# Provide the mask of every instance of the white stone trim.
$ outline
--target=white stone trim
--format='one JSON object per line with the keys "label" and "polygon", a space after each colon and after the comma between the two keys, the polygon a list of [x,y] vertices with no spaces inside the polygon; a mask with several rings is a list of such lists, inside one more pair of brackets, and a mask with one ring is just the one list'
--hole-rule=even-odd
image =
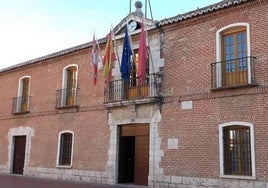
{"label": "white stone trim", "polygon": [[25,157],[23,174],[28,174],[28,165],[30,161],[31,142],[31,137],[35,136],[34,135],[34,129],[30,127],[19,127],[17,128],[11,128],[8,133],[8,143],[9,141],[8,150],[8,157],[7,168],[7,172],[12,173],[13,164],[14,148],[14,137],[17,136],[26,136],[25,153]]}
{"label": "white stone trim", "polygon": [[[247,56],[251,56],[251,49],[250,32],[250,27],[249,23],[243,22],[237,22],[239,23],[234,23],[226,26],[216,31],[216,62],[218,62],[222,61],[222,51],[221,46],[222,48],[221,39],[221,34],[226,30],[235,27],[246,27],[247,43]],[[217,64],[216,70],[217,80],[217,87],[221,87],[222,83],[221,76],[221,65]],[[248,65],[247,63],[248,69],[248,84],[251,84],[251,71],[250,62],[248,59]]]}
{"label": "white stone trim", "polygon": [[[59,168],[72,168],[73,160],[74,144],[74,132],[69,130],[66,130],[59,132],[58,139],[57,156],[56,163],[56,167]],[[69,133],[72,134],[72,144],[71,159],[71,164],[67,166],[65,165],[60,165],[59,162],[60,149],[61,145],[60,146],[61,142],[61,135],[65,133]]]}
{"label": "white stone trim", "polygon": [[[149,182],[148,188],[168,188],[177,187],[198,188],[196,187],[205,188],[217,188],[222,187],[235,188],[239,187],[256,188],[268,188],[268,182],[262,182],[243,180],[239,180],[235,179],[231,180],[222,178],[223,179],[202,178],[198,177],[169,176],[161,175],[157,177],[155,182]],[[36,177],[55,179],[68,180],[83,182],[95,183],[106,184],[117,184],[109,181],[108,180],[106,172],[82,170],[66,169],[43,168],[39,167],[29,167],[29,176]]]}
{"label": "white stone trim", "polygon": [[118,172],[117,168],[118,164],[118,127],[116,122],[112,117],[111,113],[109,113],[108,126],[109,124],[110,134],[110,139],[108,153],[108,159],[106,167],[106,172],[108,176],[108,182],[111,183],[115,184],[117,180]]}
{"label": "white stone trim", "polygon": [[266,182],[251,181],[238,179],[231,179],[233,180],[222,178],[221,178],[214,179],[210,178],[190,177],[178,176],[158,176],[155,182],[153,183],[151,182],[148,187],[153,188],[155,187],[160,188],[176,188],[174,187],[183,188],[224,188],[239,188],[237,187],[244,188],[268,188],[268,183]]}
{"label": "white stone trim", "polygon": [[193,101],[182,101],[181,104],[181,108],[182,110],[186,110],[193,109]]}
{"label": "white stone trim", "polygon": [[57,168],[59,169],[53,168],[34,167],[30,167],[29,169],[29,173],[28,175],[33,177],[50,178],[48,179],[67,180],[95,183],[110,184],[112,184],[107,181],[107,176],[106,172],[96,171],[81,170],[75,169]]}
{"label": "white stone trim", "polygon": [[78,73],[78,65],[76,64],[72,64],[68,65],[63,68],[62,81],[62,89],[66,88],[67,80],[67,69],[71,67],[76,67],[77,71],[76,85],[77,87]]}
{"label": "white stone trim", "polygon": [[[220,176],[226,178],[247,179],[256,179],[256,175],[255,160],[255,144],[254,131],[254,127],[252,123],[237,121],[231,121],[233,122],[228,122],[220,124],[219,125],[219,145],[220,171]],[[223,139],[223,128],[229,126],[234,126],[232,125],[245,126],[246,126],[250,128],[251,147],[251,160],[252,172],[252,176],[239,176],[225,175],[224,172],[224,159],[223,154],[224,156]]]}
{"label": "white stone trim", "polygon": [[20,97],[22,94],[22,87],[23,89],[22,84],[22,80],[26,78],[29,78],[30,81],[29,84],[28,96],[30,93],[30,88],[31,80],[31,76],[24,76],[19,79],[18,88],[18,92],[17,96]]}
{"label": "white stone trim", "polygon": [[[23,83],[23,79],[28,78],[29,78],[29,86],[28,95],[30,95],[31,78],[31,76],[30,76],[26,75],[28,76],[23,76],[19,79],[18,86],[18,90],[17,97],[21,97],[22,95]],[[21,102],[18,102],[16,108],[16,112],[20,112],[21,104]],[[29,105],[29,99],[28,101],[28,107]]]}
{"label": "white stone trim", "polygon": [[155,182],[158,176],[163,176],[164,170],[160,166],[161,161],[163,156],[164,156],[164,152],[161,148],[161,137],[160,137],[158,129],[159,123],[160,122],[162,118],[161,114],[159,110],[157,110],[154,114],[151,121],[150,126],[150,147],[149,156],[150,154],[149,161],[149,176],[148,180],[150,184],[151,183]]}
{"label": "white stone trim", "polygon": [[161,120],[161,115],[158,109],[153,115],[152,113],[152,118],[137,118],[118,120],[114,119],[111,113],[109,114],[109,118],[108,122],[110,130],[110,144],[108,152],[108,159],[106,169],[106,173],[108,177],[108,183],[116,184],[118,177],[118,155],[119,151],[118,140],[119,140],[118,125],[131,124],[148,123],[150,127],[149,150],[149,171],[148,182],[154,181],[158,175],[163,175],[163,170],[160,166],[161,159],[164,154],[163,150],[161,150],[161,139],[158,132],[158,124]]}
{"label": "white stone trim", "polygon": [[[76,64],[72,64],[68,65],[63,68],[62,81],[62,89],[66,89],[67,87],[67,69],[71,67],[76,67],[76,80],[75,87],[77,87],[78,79],[78,65]],[[64,100],[66,100],[64,96],[63,97],[64,93],[63,91],[62,95],[61,100],[62,98],[61,105],[61,106],[65,106],[64,105],[66,101]]]}

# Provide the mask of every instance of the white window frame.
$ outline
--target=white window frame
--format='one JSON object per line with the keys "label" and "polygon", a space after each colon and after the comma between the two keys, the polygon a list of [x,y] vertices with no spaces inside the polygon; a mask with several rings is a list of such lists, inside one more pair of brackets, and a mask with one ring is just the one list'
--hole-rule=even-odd
{"label": "white window frame", "polygon": [[[59,168],[72,168],[73,160],[74,144],[74,132],[69,130],[67,130],[59,132],[58,139],[57,157],[56,166]],[[69,133],[72,134],[72,147],[71,156],[71,160],[70,165],[60,165],[59,162],[60,156],[61,140],[61,135],[65,133]]]}
{"label": "white window frame", "polygon": [[[67,70],[71,67],[76,67],[76,86],[77,88],[78,76],[78,65],[76,64],[70,64],[63,68],[62,81],[62,90],[67,88]],[[66,93],[62,92],[61,101],[61,106],[65,106],[66,102]],[[77,101],[73,102],[76,103],[76,102]]]}
{"label": "white window frame", "polygon": [[[219,141],[220,167],[220,177],[227,178],[246,179],[256,179],[255,159],[255,148],[254,141],[255,143],[254,132],[254,127],[252,123],[237,121],[233,121],[231,122],[230,122],[219,124]],[[245,126],[250,128],[250,132],[251,152],[251,158],[252,174],[251,176],[247,176],[231,175],[225,175],[224,172],[224,149],[223,142],[224,144],[223,135],[223,131],[224,127],[233,126],[235,125],[238,126]]]}
{"label": "white window frame", "polygon": [[[239,27],[244,27],[246,28],[247,44],[247,56],[250,57],[251,55],[251,50],[250,31],[250,27],[249,23],[243,22],[237,22],[239,23],[234,23],[226,26],[216,31],[216,62],[222,62],[222,42],[221,37],[222,39],[222,33],[227,30],[232,28]],[[221,87],[222,85],[222,76],[221,64],[219,64],[217,63],[216,68],[216,75],[217,75],[216,79],[217,88]],[[248,84],[251,84],[251,71],[250,58],[247,59],[248,73]]]}
{"label": "white window frame", "polygon": [[[31,76],[24,76],[20,78],[18,84],[18,91],[17,95],[18,99],[20,97],[22,97],[23,79],[28,78],[29,78],[29,86],[28,95],[30,95],[31,78]],[[20,112],[21,106],[21,102],[17,102],[16,111],[16,112]],[[28,101],[28,107],[29,105],[29,99]]]}

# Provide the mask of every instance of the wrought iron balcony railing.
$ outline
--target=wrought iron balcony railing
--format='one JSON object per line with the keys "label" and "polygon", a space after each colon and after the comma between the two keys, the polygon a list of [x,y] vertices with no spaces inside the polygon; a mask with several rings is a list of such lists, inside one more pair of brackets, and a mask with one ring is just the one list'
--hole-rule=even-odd
{"label": "wrought iron balcony railing", "polygon": [[77,88],[73,88],[69,89],[61,89],[57,90],[56,97],[56,108],[60,108],[73,107],[77,107],[78,105],[78,94],[79,89]]}
{"label": "wrought iron balcony railing", "polygon": [[229,88],[242,87],[255,84],[255,64],[256,58],[252,56],[248,56],[250,57],[246,57],[224,61],[213,63],[211,65],[211,86],[213,90]]}
{"label": "wrought iron balcony railing", "polygon": [[13,98],[12,103],[12,112],[13,114],[28,113],[29,111],[29,106],[30,96],[23,96],[21,97]]}
{"label": "wrought iron balcony railing", "polygon": [[133,78],[128,82],[122,81],[124,80],[117,80],[113,81],[109,84],[108,88],[105,89],[104,98],[104,102],[107,103],[119,102],[132,100],[136,100],[150,98],[155,98],[159,97],[159,89],[161,81],[161,78],[159,74],[150,74],[152,75],[148,75],[147,79],[143,85],[139,84],[139,79],[137,78]]}

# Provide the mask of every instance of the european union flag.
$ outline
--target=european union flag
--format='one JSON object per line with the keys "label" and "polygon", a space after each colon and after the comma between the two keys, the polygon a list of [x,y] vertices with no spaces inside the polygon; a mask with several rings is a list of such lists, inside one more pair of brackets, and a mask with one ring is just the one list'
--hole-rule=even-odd
{"label": "european union flag", "polygon": [[131,63],[131,59],[132,51],[130,45],[128,33],[128,29],[126,25],[125,34],[123,49],[122,58],[120,70],[121,72],[121,77],[124,81],[128,82],[130,78],[130,74],[132,66]]}

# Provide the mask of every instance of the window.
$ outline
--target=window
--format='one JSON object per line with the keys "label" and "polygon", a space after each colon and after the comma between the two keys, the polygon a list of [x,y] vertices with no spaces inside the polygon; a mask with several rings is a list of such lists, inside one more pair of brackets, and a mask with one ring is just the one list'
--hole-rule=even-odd
{"label": "window", "polygon": [[215,77],[215,83],[213,83],[213,86],[218,88],[221,87],[234,87],[252,84],[254,80],[254,76],[253,71],[254,67],[253,65],[254,59],[251,55],[250,48],[250,42],[249,23],[235,23],[237,24],[232,24],[225,27],[217,31],[216,40],[217,44],[217,62],[212,64],[212,77]]}
{"label": "window", "polygon": [[[138,49],[134,49],[136,50],[133,50],[134,54],[131,58],[133,59],[134,63],[132,65],[132,69],[130,75],[130,86],[135,86],[139,85],[138,71],[139,67],[138,66],[139,58]],[[148,82],[149,68],[149,60],[147,60],[146,65],[146,69],[145,84],[149,83]]]}
{"label": "window", "polygon": [[223,86],[243,85],[248,83],[247,76],[247,52],[246,29],[243,27],[235,29],[234,29],[230,31],[222,33],[222,58]]}
{"label": "window", "polygon": [[76,88],[77,76],[77,67],[70,67],[66,69],[66,81],[65,85],[67,89],[72,89]]}
{"label": "window", "polygon": [[221,124],[219,128],[220,136],[220,158],[221,176],[236,176],[251,177],[255,177],[255,165],[254,142],[253,125],[248,123],[240,122],[231,122],[229,123]]}
{"label": "window", "polygon": [[66,76],[65,91],[64,96],[65,94],[65,102],[66,106],[73,106],[75,104],[76,92],[77,86],[76,88],[77,80],[77,67],[70,67],[66,69]]}
{"label": "window", "polygon": [[58,149],[57,166],[61,166],[70,167],[72,166],[72,162],[73,148],[73,132],[69,131],[64,131],[59,134]]}
{"label": "window", "polygon": [[138,66],[139,58],[138,49],[136,49],[134,50],[134,54],[131,58],[133,59],[132,68],[130,75],[130,80],[128,84],[128,87],[126,87],[127,91],[127,98],[130,99],[138,98],[148,96],[148,92],[149,78],[150,77],[149,72],[149,60],[147,60],[146,64],[146,68],[144,84],[143,85],[140,83],[140,79],[138,76],[138,72],[139,68]]}
{"label": "window", "polygon": [[78,92],[77,83],[77,65],[70,65],[66,67],[65,67],[63,71],[63,76],[62,89],[58,90],[57,91],[57,96],[56,108],[67,107],[77,106],[77,96]]}
{"label": "window", "polygon": [[19,82],[18,91],[18,96],[17,98],[13,98],[13,113],[19,113],[28,112],[29,110],[29,102],[30,84],[30,78],[29,76],[25,76],[25,77],[20,78]]}

